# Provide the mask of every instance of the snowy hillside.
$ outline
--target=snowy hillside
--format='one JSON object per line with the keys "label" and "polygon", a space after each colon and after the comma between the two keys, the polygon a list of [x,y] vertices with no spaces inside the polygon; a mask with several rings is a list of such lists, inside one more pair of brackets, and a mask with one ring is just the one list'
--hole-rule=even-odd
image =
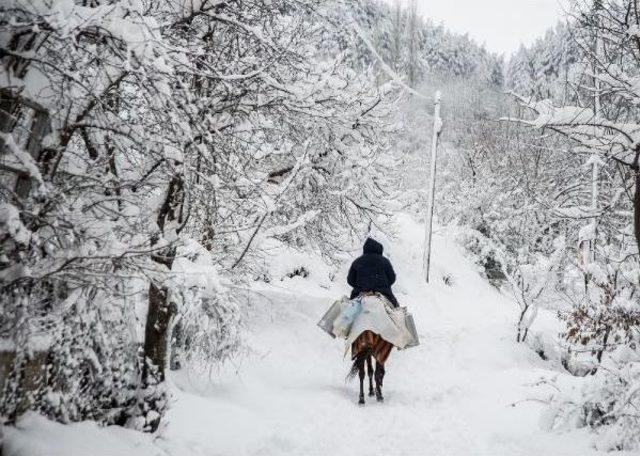
{"label": "snowy hillside", "polygon": [[[247,305],[251,310],[248,327],[250,352],[240,364],[212,374],[212,380],[184,370],[171,378],[174,400],[163,429],[154,437],[117,427],[100,428],[90,423],[60,425],[30,413],[6,433],[5,456],[162,455],[412,455],[554,455],[563,456],[595,454],[587,434],[578,430],[563,434],[546,430],[541,419],[544,406],[534,399],[543,398],[548,391],[534,385],[543,377],[553,375],[551,367],[526,346],[514,344],[515,305],[486,283],[446,231],[436,230],[432,284],[426,285],[421,278],[421,246],[424,228],[407,215],[399,215],[394,239],[382,239],[398,274],[397,295],[401,303],[409,307],[414,314],[421,340],[420,347],[390,354],[385,381],[385,402],[380,404],[370,399],[364,407],[357,406],[357,382],[346,384],[344,380],[350,362],[343,358],[343,345],[316,328],[316,322],[334,299],[345,292],[346,262],[329,289],[317,258],[306,257],[310,275],[257,286],[249,292]],[[441,277],[448,276],[451,283],[445,284]]]}

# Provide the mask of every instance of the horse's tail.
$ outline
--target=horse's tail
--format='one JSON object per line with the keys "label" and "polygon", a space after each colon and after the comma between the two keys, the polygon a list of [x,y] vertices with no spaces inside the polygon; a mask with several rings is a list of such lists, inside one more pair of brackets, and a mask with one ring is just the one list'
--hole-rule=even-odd
{"label": "horse's tail", "polygon": [[373,355],[373,350],[371,347],[367,347],[362,350],[355,356],[354,361],[350,370],[346,377],[345,381],[349,381],[355,378],[359,371],[359,367],[360,365],[364,366],[364,364],[369,357]]}

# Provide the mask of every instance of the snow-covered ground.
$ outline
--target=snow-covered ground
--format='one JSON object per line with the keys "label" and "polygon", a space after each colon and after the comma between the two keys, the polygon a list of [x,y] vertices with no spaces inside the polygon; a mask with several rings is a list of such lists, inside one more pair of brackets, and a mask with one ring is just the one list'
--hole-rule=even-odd
{"label": "snow-covered ground", "polygon": [[[332,285],[312,267],[309,278],[296,277],[259,286],[250,293],[251,316],[248,321],[248,341],[253,351],[237,366],[230,366],[211,382],[186,371],[173,376],[174,404],[160,432],[154,437],[116,427],[100,428],[89,422],[63,426],[32,414],[25,416],[16,428],[5,428],[5,455],[61,456],[106,455],[238,456],[245,455],[466,455],[508,456],[527,455],[564,456],[597,454],[591,447],[591,437],[585,430],[560,433],[546,430],[541,419],[545,406],[535,399],[544,397],[544,388],[534,386],[542,377],[552,375],[551,367],[528,348],[514,343],[515,305],[488,285],[445,230],[437,230],[434,242],[432,284],[426,285],[421,278],[422,227],[406,215],[399,216],[397,238],[382,239],[399,276],[395,290],[399,300],[413,312],[421,339],[421,346],[405,351],[394,351],[388,361],[383,404],[369,398],[365,407],[357,406],[357,381],[344,383],[350,362],[343,357],[344,346],[315,327],[317,321],[334,299],[348,290],[343,283],[347,264]],[[445,274],[452,278],[449,286],[441,279]]]}

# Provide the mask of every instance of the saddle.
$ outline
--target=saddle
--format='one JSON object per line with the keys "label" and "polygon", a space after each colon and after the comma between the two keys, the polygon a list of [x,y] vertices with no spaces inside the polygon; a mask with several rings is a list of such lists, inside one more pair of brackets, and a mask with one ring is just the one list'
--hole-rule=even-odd
{"label": "saddle", "polygon": [[361,292],[360,295],[365,296],[374,296],[378,295],[382,296],[382,294],[378,292],[372,291],[364,291],[366,292]]}
{"label": "saddle", "polygon": [[382,300],[383,300],[384,303],[388,305],[392,308],[394,308],[394,307],[389,299],[383,294],[379,292],[375,291],[364,291],[359,294],[360,297],[373,296],[377,297]]}

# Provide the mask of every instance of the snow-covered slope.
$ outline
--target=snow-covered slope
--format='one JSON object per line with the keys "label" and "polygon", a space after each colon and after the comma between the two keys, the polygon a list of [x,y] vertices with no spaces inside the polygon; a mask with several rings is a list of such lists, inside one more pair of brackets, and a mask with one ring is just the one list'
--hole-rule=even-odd
{"label": "snow-covered slope", "polygon": [[[369,399],[365,407],[357,407],[357,381],[346,385],[344,378],[350,363],[343,357],[344,346],[318,329],[315,324],[334,298],[347,291],[343,283],[347,264],[330,287],[312,272],[308,278],[296,277],[256,288],[250,294],[248,330],[252,352],[236,367],[215,375],[216,381],[211,383],[186,371],[173,377],[175,403],[161,432],[153,438],[117,428],[99,429],[89,423],[61,426],[30,414],[17,429],[7,429],[7,455],[86,455],[89,446],[93,455],[254,455],[506,455],[584,456],[595,453],[590,447],[590,437],[580,431],[563,434],[548,432],[539,424],[543,405],[533,399],[541,392],[532,385],[549,372],[548,367],[532,350],[514,343],[515,306],[482,279],[460,249],[443,231],[437,231],[434,241],[432,283],[427,286],[421,278],[422,227],[406,215],[399,216],[397,236],[393,240],[382,239],[399,276],[395,289],[399,300],[413,312],[421,339],[421,346],[405,351],[394,351],[388,361],[383,405]],[[450,285],[441,279],[450,276]]]}

